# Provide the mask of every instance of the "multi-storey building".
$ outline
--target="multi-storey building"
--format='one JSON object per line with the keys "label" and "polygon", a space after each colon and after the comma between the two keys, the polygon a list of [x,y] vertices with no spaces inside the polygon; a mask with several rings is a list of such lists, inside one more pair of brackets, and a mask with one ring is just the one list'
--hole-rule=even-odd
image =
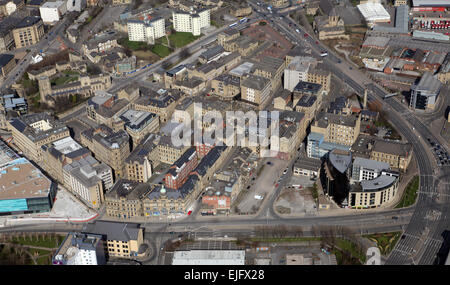
{"label": "multi-storey building", "polygon": [[14,55],[8,54],[1,54],[0,57],[0,67],[1,75],[0,73],[1,78],[6,77],[9,73],[16,65]]}
{"label": "multi-storey building", "polygon": [[148,88],[140,87],[140,96],[137,100],[133,102],[132,106],[134,110],[140,111],[144,111],[155,114],[159,116],[160,124],[164,123],[171,119],[173,113],[177,104],[178,99],[180,98],[179,91],[172,90],[169,92],[166,90],[159,90],[156,92]]}
{"label": "multi-storey building", "polygon": [[388,163],[359,157],[356,157],[352,165],[352,180],[359,182],[365,180],[371,180],[380,176],[383,170],[388,170],[390,166]]}
{"label": "multi-storey building", "polygon": [[46,113],[38,113],[34,114],[28,114],[13,119],[9,122],[8,129],[10,129],[16,146],[22,151],[25,156],[36,162],[41,162],[43,159],[43,151],[41,147],[48,144],[70,136],[69,129],[63,124],[56,120]]}
{"label": "multi-storey building", "polygon": [[124,122],[125,129],[129,135],[132,139],[133,147],[137,146],[149,133],[154,132],[159,128],[159,118],[156,114],[143,111],[137,111],[132,109],[125,112],[120,115],[120,119]]}
{"label": "multi-storey building", "polygon": [[323,64],[316,64],[318,65],[314,66],[308,70],[307,79],[306,81],[322,85],[324,92],[325,90],[328,94],[330,92],[331,76],[331,72],[325,68]]}
{"label": "multi-storey building", "polygon": [[263,57],[255,66],[254,75],[261,76],[267,78],[271,80],[272,90],[273,91],[277,90],[280,85],[282,81],[281,79],[285,67],[285,63],[283,59],[272,57]]}
{"label": "multi-storey building", "polygon": [[405,172],[412,158],[412,145],[408,143],[403,143],[391,142],[380,140],[375,140],[373,145],[369,146],[370,150],[370,159],[374,160],[388,163],[392,169],[397,169]]}
{"label": "multi-storey building", "polygon": [[112,5],[116,6],[121,5],[127,5],[132,3],[132,0],[113,0],[112,3]]}
{"label": "multi-storey building", "polygon": [[287,65],[284,71],[284,88],[292,92],[295,87],[298,83],[298,82],[303,81],[308,82],[308,73],[311,65],[315,64],[317,60],[312,57],[306,56],[302,57],[300,56],[296,56],[291,59],[289,65]]}
{"label": "multi-storey building", "polygon": [[123,219],[129,219],[134,217],[138,217],[142,216],[142,205],[141,200],[144,194],[150,191],[150,185],[124,179],[121,179],[116,182],[111,190],[105,194],[105,199],[106,213],[108,216]]}
{"label": "multi-storey building", "polygon": [[131,154],[127,157],[125,161],[126,173],[126,178],[133,181],[144,183],[148,181],[152,175],[152,166],[158,165],[153,162],[158,160],[157,155],[151,156],[152,152],[157,146],[154,140],[159,140],[159,136],[155,134],[151,134],[138,145],[134,148]]}
{"label": "multi-storey building", "polygon": [[79,197],[89,206],[96,209],[100,208],[104,202],[104,192],[110,190],[113,185],[113,178],[112,169],[104,163],[100,163],[90,155],[86,157],[68,164],[63,167],[64,185],[66,185],[68,189]]}
{"label": "multi-storey building", "polygon": [[165,163],[171,165],[175,163],[182,155],[185,152],[188,147],[186,146],[175,146],[172,142],[172,140],[170,136],[164,136],[166,135],[160,137],[156,150],[158,154],[159,160],[160,162]]}
{"label": "multi-storey building", "polygon": [[0,140],[0,183],[1,187],[0,196],[0,215],[11,215],[37,213],[50,212],[56,196],[56,190],[57,186],[29,161],[25,158],[19,156],[10,148]]}
{"label": "multi-storey building", "polygon": [[270,98],[272,88],[271,84],[271,80],[264,77],[253,75],[245,76],[243,80],[241,80],[241,97],[242,99],[255,104],[261,108],[266,105]]}
{"label": "multi-storey building", "polygon": [[164,18],[160,17],[156,17],[148,20],[136,20],[134,19],[128,20],[127,25],[128,37],[130,41],[146,42],[149,44],[154,44],[155,40],[165,36],[165,22]]}
{"label": "multi-storey building", "polygon": [[67,5],[65,1],[56,1],[52,2],[48,1],[43,4],[39,9],[42,20],[45,24],[53,24],[56,22],[58,22],[67,11]]}
{"label": "multi-storey building", "polygon": [[65,137],[65,138],[55,141],[47,145],[42,145],[43,155],[43,164],[40,164],[50,176],[61,183],[64,183],[63,168],[64,166],[73,162],[84,158],[92,154],[88,149],[83,147],[70,137]]}
{"label": "multi-storey building", "polygon": [[97,221],[93,224],[89,224],[85,232],[87,233],[101,235],[103,243],[106,245],[106,251],[109,258],[113,257],[124,258],[133,258],[142,256],[145,252],[145,248],[142,247],[144,240],[144,230],[139,224],[131,223],[108,222],[106,221]]}
{"label": "multi-storey building", "polygon": [[44,28],[42,20],[39,16],[28,16],[21,21],[12,31],[15,44],[16,48],[21,48],[30,46],[36,44],[44,35]]}
{"label": "multi-storey building", "polygon": [[223,48],[225,44],[225,43],[232,40],[237,39],[240,35],[239,31],[236,29],[229,28],[222,32],[217,36],[218,42]]}
{"label": "multi-storey building", "polygon": [[81,76],[77,81],[55,86],[52,86],[50,80],[48,76],[42,76],[38,78],[40,97],[41,101],[50,105],[54,105],[56,98],[64,97],[68,97],[71,95],[79,94],[85,97],[88,97],[94,94],[95,91],[104,90],[109,88],[111,84],[111,76],[104,74],[100,74],[91,76],[85,75]]}
{"label": "multi-storey building", "polygon": [[436,102],[442,86],[442,83],[437,79],[429,72],[425,72],[418,83],[412,85],[411,90],[410,107],[414,109],[431,109],[431,110],[435,108]]}
{"label": "multi-storey building", "polygon": [[9,16],[15,12],[16,11],[23,8],[25,5],[24,0],[5,0],[1,2],[0,3],[0,14],[5,16]]}
{"label": "multi-storey building", "polygon": [[307,151],[308,157],[316,158],[320,158],[333,149],[349,150],[351,145],[355,142],[359,134],[361,121],[360,117],[353,116],[344,116],[331,113],[321,113],[311,126],[311,130],[307,140]]}
{"label": "multi-storey building", "polygon": [[316,115],[320,109],[322,104],[322,97],[323,89],[322,85],[308,82],[300,81],[295,87],[293,91],[293,104],[295,111],[302,112],[305,114],[305,119],[310,123]]}
{"label": "multi-storey building", "polygon": [[123,129],[115,132],[105,125],[100,125],[100,128],[93,128],[86,130],[81,133],[81,143],[92,151],[97,159],[109,165],[114,171],[114,175],[117,180],[125,175],[125,160],[130,153],[129,136]]}
{"label": "multi-storey building", "polygon": [[173,14],[173,23],[175,31],[180,32],[187,32],[191,33],[195,36],[201,35],[201,29],[206,28],[210,26],[210,9],[201,9],[196,11],[192,10],[188,12],[177,10],[179,11],[173,11],[172,16]]}
{"label": "multi-storey building", "polygon": [[106,265],[106,259],[104,247],[105,247],[101,235],[82,233],[78,233],[70,232],[66,237],[52,258],[52,265]]}
{"label": "multi-storey building", "polygon": [[118,130],[124,128],[124,121],[120,120],[120,115],[130,109],[129,101],[125,98],[120,98],[119,99],[117,95],[113,95],[103,91],[97,91],[94,97],[89,98],[86,109],[88,117],[94,121],[99,124],[103,124],[113,129]]}
{"label": "multi-storey building", "polygon": [[190,147],[192,148],[187,149],[185,153],[171,166],[165,176],[165,187],[173,189],[179,189],[183,185],[191,171],[195,169],[198,163],[198,159],[196,149],[195,147]]}
{"label": "multi-storey building", "polygon": [[212,93],[217,96],[218,96],[223,99],[228,100],[229,100],[233,98],[239,94],[241,90],[240,87],[240,79],[239,77],[227,74],[222,74],[215,78],[211,81],[211,85]]}
{"label": "multi-storey building", "polygon": [[93,62],[92,58],[94,58],[93,54],[103,53],[112,49],[119,46],[117,39],[117,33],[114,31],[107,31],[100,34],[96,35],[91,39],[86,42],[82,44],[82,52]]}
{"label": "multi-storey building", "polygon": [[382,174],[375,178],[370,180],[363,180],[352,185],[349,192],[348,199],[348,203],[349,207],[354,208],[374,208],[382,206],[389,202],[393,200],[397,192],[399,182],[398,175],[387,172],[383,172]]}

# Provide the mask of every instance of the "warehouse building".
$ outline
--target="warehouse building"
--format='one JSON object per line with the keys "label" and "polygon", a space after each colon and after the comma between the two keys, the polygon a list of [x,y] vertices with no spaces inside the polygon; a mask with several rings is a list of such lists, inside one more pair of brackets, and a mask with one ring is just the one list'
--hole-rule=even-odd
{"label": "warehouse building", "polygon": [[245,265],[245,250],[190,250],[188,251],[176,251],[173,256],[172,265]]}
{"label": "warehouse building", "polygon": [[25,158],[21,157],[14,152],[4,143],[0,140],[0,215],[7,215],[24,214],[48,212],[51,210],[56,193],[56,185],[48,178],[36,167],[29,161]]}

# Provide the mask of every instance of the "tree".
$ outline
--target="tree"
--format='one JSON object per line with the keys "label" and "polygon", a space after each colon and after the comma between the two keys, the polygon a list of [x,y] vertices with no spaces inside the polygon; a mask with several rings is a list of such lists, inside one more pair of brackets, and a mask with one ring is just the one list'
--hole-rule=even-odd
{"label": "tree", "polygon": [[188,58],[191,54],[191,52],[187,49],[189,48],[183,48],[180,52],[180,58],[183,59]]}

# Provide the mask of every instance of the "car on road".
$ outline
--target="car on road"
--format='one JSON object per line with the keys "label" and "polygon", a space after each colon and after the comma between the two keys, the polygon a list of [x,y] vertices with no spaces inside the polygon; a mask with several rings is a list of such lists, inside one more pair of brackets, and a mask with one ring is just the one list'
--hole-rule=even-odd
{"label": "car on road", "polygon": [[287,173],[287,169],[286,168],[283,172],[283,174],[286,174]]}
{"label": "car on road", "polygon": [[309,36],[306,32],[304,35],[305,38]]}
{"label": "car on road", "polygon": [[272,162],[268,161],[267,164],[268,165],[272,165]]}
{"label": "car on road", "polygon": [[319,42],[317,41],[314,42],[317,44],[319,44]]}

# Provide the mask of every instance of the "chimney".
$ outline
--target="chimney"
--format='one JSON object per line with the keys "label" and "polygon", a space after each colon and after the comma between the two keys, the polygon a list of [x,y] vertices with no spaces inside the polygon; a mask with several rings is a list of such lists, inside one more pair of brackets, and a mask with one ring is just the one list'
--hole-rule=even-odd
{"label": "chimney", "polygon": [[367,109],[367,89],[365,89],[364,94],[363,105],[363,109]]}

